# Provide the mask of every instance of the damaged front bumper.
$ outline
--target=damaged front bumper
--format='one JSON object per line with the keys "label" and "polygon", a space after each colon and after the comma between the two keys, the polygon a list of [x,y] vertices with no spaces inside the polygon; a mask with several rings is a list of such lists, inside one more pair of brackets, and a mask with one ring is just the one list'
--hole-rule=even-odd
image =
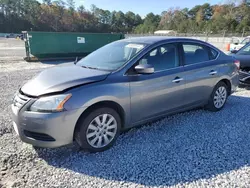
{"label": "damaged front bumper", "polygon": [[250,71],[240,70],[239,73],[239,85],[242,86],[250,86]]}

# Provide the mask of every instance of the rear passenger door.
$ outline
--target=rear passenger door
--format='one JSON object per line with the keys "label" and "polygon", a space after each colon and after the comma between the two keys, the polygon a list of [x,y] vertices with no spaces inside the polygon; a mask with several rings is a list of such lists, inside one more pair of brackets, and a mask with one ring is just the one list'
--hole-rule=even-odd
{"label": "rear passenger door", "polygon": [[185,89],[185,105],[198,105],[207,102],[216,82],[218,79],[219,65],[216,60],[219,53],[214,49],[210,48],[210,47],[196,42],[192,43],[187,43],[183,42],[181,46],[183,54],[184,74],[184,78],[186,82]]}

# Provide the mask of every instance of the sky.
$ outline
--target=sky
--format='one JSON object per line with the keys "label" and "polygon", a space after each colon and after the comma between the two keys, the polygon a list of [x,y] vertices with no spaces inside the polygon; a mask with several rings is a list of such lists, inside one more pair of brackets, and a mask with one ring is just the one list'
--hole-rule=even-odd
{"label": "sky", "polygon": [[[139,14],[144,17],[147,13],[153,12],[155,14],[160,14],[165,10],[166,10],[171,7],[190,8],[194,7],[196,5],[207,3],[213,4],[222,3],[226,0],[75,0],[76,4],[77,7],[81,5],[83,5],[88,9],[90,8],[91,4],[93,4],[100,8],[107,10],[114,11],[112,10],[118,11],[120,10],[124,12],[131,11]],[[43,0],[38,0],[41,1]]]}

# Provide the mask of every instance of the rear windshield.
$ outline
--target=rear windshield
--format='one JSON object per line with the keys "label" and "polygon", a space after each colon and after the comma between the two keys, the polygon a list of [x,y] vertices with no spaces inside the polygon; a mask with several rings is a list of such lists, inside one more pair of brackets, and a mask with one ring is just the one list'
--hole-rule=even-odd
{"label": "rear windshield", "polygon": [[237,55],[250,55],[250,44],[248,45],[247,45],[243,47],[238,51]]}

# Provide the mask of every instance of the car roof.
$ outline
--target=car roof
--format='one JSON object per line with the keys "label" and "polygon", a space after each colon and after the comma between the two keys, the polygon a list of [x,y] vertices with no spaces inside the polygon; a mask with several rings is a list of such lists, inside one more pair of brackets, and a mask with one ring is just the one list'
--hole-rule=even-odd
{"label": "car roof", "polygon": [[153,44],[158,42],[162,42],[175,41],[173,42],[184,41],[182,40],[189,42],[200,42],[206,44],[205,42],[200,40],[189,38],[174,37],[158,36],[149,36],[145,37],[135,37],[124,39],[124,41],[138,43]]}

